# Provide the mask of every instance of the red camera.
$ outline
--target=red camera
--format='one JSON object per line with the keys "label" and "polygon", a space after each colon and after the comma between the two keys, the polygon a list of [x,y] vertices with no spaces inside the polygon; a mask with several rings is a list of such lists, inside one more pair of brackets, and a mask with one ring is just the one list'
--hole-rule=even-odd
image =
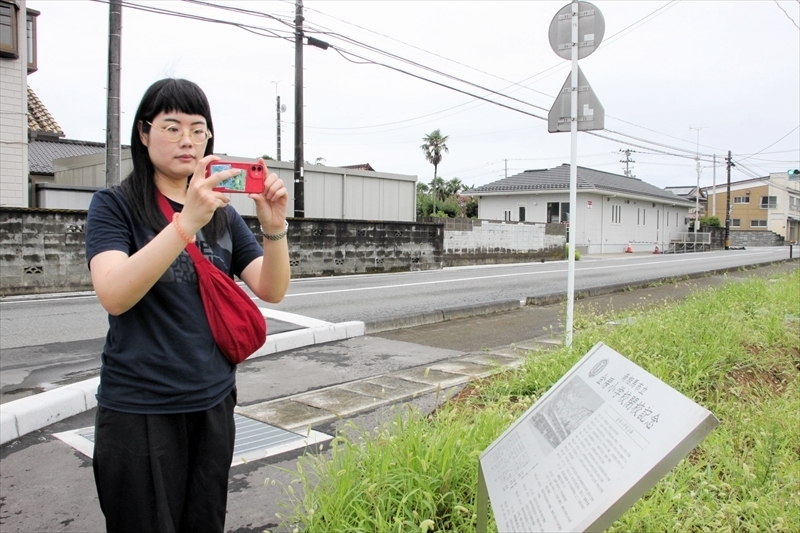
{"label": "red camera", "polygon": [[224,161],[214,161],[207,166],[206,171],[206,179],[213,174],[232,169],[240,169],[239,173],[220,182],[213,190],[228,193],[262,193],[264,189],[265,170],[263,165],[259,163],[236,162]]}

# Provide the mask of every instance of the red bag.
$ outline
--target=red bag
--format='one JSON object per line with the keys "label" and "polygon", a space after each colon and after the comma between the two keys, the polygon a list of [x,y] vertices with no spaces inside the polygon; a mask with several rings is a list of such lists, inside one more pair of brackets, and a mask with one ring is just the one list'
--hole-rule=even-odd
{"label": "red bag", "polygon": [[[231,363],[239,364],[261,347],[265,343],[267,332],[266,321],[259,308],[247,294],[228,276],[207,259],[193,242],[186,246],[186,250],[194,261],[202,302],[214,340],[222,352]],[[174,212],[168,201],[159,190],[158,197],[160,206],[168,220],[172,220]]]}

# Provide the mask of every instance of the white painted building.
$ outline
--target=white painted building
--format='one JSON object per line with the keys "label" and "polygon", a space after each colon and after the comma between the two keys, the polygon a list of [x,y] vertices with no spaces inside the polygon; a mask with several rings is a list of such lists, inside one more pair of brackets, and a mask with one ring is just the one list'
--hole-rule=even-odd
{"label": "white painted building", "polygon": [[569,211],[569,164],[550,169],[530,170],[462,193],[479,199],[479,219],[512,222],[544,222],[569,224],[571,231],[575,231],[576,248],[586,253],[609,253],[624,252],[630,243],[633,251],[653,251],[657,245],[661,251],[668,249],[670,242],[681,238],[688,230],[688,215],[694,204],[670,192],[634,178],[581,167],[577,171],[577,212],[571,217]]}
{"label": "white painted building", "polygon": [[36,18],[40,12],[27,9],[25,0],[0,0],[0,206],[28,207],[28,100],[27,75],[36,70]]}

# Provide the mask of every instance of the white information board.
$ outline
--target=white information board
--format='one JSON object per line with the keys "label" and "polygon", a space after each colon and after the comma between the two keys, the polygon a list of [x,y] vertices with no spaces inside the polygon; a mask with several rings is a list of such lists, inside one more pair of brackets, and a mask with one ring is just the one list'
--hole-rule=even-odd
{"label": "white information board", "polygon": [[[480,455],[480,483],[485,483],[499,532],[544,532],[603,531],[710,433],[719,424],[714,415],[602,343],[598,343],[538,401]],[[481,523],[481,486],[479,490],[479,530]]]}

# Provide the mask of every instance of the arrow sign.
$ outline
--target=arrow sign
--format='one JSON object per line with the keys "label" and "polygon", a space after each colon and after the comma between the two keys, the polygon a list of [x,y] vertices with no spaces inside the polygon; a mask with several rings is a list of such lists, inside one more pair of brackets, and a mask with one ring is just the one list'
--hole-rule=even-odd
{"label": "arrow sign", "polygon": [[[594,93],[580,67],[578,67],[578,100],[577,127],[578,131],[599,130],[604,129],[604,109]],[[548,115],[548,132],[552,133],[559,132],[569,132],[571,123],[571,74],[569,74]]]}

